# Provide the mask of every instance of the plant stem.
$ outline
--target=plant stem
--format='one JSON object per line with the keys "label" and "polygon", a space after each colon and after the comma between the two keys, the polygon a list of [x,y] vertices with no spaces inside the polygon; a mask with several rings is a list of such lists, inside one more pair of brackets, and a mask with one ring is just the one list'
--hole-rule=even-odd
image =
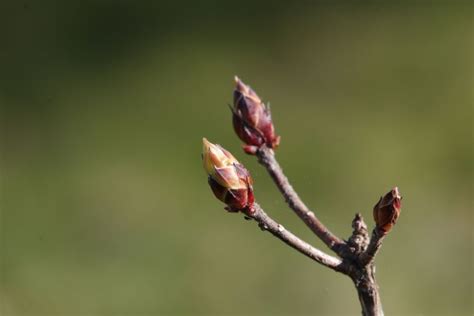
{"label": "plant stem", "polygon": [[368,265],[355,271],[350,275],[356,287],[358,294],[359,299],[362,309],[362,316],[382,316],[384,315],[381,302],[377,283],[376,282],[374,272],[375,274],[375,269],[372,263]]}
{"label": "plant stem", "polygon": [[290,183],[288,179],[284,174],[282,169],[275,157],[274,151],[266,146],[263,146],[257,150],[257,156],[259,161],[267,170],[269,174],[284,197],[286,202],[290,207],[303,221],[327,246],[341,256],[342,253],[345,247],[345,242],[332,233],[315,215],[304,203],[300,198]]}
{"label": "plant stem", "polygon": [[345,272],[344,267],[341,260],[335,257],[329,255],[305,242],[286,229],[266,214],[262,208],[256,202],[253,207],[254,213],[249,216],[259,223],[259,227],[263,230],[268,231],[291,247],[310,258],[319,263],[338,272]]}

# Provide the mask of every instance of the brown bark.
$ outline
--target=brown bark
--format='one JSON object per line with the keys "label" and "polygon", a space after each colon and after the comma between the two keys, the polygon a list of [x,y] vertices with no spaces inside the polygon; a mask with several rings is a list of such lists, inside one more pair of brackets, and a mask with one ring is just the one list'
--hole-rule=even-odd
{"label": "brown bark", "polygon": [[312,246],[299,238],[268,216],[260,206],[256,202],[254,205],[254,212],[249,216],[259,223],[259,227],[264,231],[268,231],[291,247],[315,261],[333,270],[340,272],[343,270],[342,261],[338,258],[329,255]]}
{"label": "brown bark", "polygon": [[333,234],[315,215],[304,203],[300,198],[297,193],[289,182],[288,178],[284,174],[282,169],[277,161],[273,150],[263,145],[257,152],[257,156],[259,161],[267,170],[269,174],[284,197],[286,202],[290,207],[317,236],[331,249],[339,254],[343,249],[345,245],[345,242]]}

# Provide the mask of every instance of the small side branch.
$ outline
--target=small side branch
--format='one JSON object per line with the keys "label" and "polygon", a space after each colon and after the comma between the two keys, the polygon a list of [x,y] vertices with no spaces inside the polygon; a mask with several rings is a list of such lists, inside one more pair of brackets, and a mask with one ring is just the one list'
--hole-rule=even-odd
{"label": "small side branch", "polygon": [[373,261],[375,257],[382,245],[384,239],[386,235],[383,231],[376,227],[375,227],[372,233],[372,236],[369,244],[366,251],[361,254],[359,258],[360,263],[363,267],[369,264]]}
{"label": "small side branch", "polygon": [[268,231],[291,247],[315,261],[335,271],[339,272],[346,273],[345,267],[340,259],[329,255],[314,247],[302,240],[293,234],[267,215],[261,207],[255,202],[254,207],[255,212],[249,216],[259,223],[259,227],[263,230]]}
{"label": "small side branch", "polygon": [[329,231],[325,226],[303,202],[289,182],[288,178],[284,174],[282,169],[275,157],[273,150],[263,145],[257,152],[258,162],[265,167],[290,207],[303,221],[328,247],[340,255],[344,252],[345,242]]}

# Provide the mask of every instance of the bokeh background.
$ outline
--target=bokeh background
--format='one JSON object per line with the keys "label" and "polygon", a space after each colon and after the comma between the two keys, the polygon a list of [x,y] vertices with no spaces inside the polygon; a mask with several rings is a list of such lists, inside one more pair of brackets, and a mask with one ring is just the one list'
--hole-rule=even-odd
{"label": "bokeh background", "polygon": [[240,216],[226,213],[208,189],[200,158],[202,136],[227,147],[244,163],[254,176],[257,199],[274,218],[309,242],[326,249],[286,207],[279,193],[253,157],[245,156],[232,129],[229,109],[234,75],[239,75],[272,105],[274,122],[282,140],[277,156],[301,196],[337,235],[348,237],[353,214],[359,210],[372,225],[371,209],[380,196],[397,184],[405,198],[401,218],[377,259],[377,274],[386,315],[472,315],[473,309],[472,161],[473,9],[469,1],[373,3],[362,4],[273,1],[255,3],[247,0],[225,3],[211,0],[190,2],[134,1],[28,1],[1,2],[0,15],[1,180],[1,242],[0,315],[359,315],[360,307],[351,281],[308,260]]}

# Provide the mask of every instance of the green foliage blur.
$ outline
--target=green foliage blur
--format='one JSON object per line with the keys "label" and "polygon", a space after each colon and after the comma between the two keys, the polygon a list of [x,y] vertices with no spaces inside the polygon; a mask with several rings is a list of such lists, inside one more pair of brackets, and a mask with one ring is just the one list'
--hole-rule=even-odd
{"label": "green foliage blur", "polygon": [[398,185],[404,198],[401,217],[377,258],[377,274],[386,315],[472,315],[473,309],[472,161],[473,43],[472,4],[452,1],[436,2],[349,3],[270,1],[264,2],[174,1],[14,1],[0,3],[0,20],[1,192],[1,242],[0,315],[359,315],[360,308],[352,281],[308,260],[240,216],[226,213],[208,188],[200,157],[202,136],[225,147],[243,162],[254,177],[256,198],[269,214],[305,240],[327,250],[286,206],[282,198],[256,159],[244,154],[232,129],[228,104],[232,101],[233,75],[238,75],[272,105],[274,124],[282,139],[277,157],[300,195],[334,233],[348,238],[354,213],[361,212],[371,227],[373,204],[392,187]]}

